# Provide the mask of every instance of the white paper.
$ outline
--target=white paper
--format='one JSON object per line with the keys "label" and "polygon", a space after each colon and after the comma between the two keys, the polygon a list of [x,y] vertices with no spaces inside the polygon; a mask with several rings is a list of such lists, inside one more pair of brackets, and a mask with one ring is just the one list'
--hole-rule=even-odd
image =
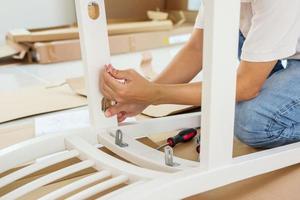
{"label": "white paper", "polygon": [[78,111],[72,111],[64,113],[61,113],[44,117],[40,117],[35,119],[35,130],[36,136],[41,136],[46,134],[50,134],[57,133],[68,130],[70,130],[78,128],[84,128],[90,126],[88,110],[80,110]]}
{"label": "white paper", "polygon": [[[36,118],[35,121],[35,132],[36,136],[40,136],[50,134],[61,133],[64,131],[82,128],[89,127],[90,125],[89,117],[89,113],[87,109],[83,110],[66,112],[48,116]],[[124,123],[131,123],[136,122],[136,118],[127,118]]]}

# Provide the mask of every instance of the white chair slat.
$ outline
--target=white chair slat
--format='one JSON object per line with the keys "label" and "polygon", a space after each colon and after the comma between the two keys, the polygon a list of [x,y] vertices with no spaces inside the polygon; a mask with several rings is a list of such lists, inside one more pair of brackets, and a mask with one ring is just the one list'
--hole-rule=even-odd
{"label": "white chair slat", "polygon": [[93,167],[94,163],[93,161],[88,160],[70,166],[54,172],[42,177],[23,186],[1,197],[0,200],[15,199],[19,198],[43,186],[51,183],[62,178],[72,174],[88,168]]}
{"label": "white chair slat", "polygon": [[79,155],[77,151],[76,150],[72,150],[67,152],[61,153],[57,155],[46,158],[43,160],[39,162],[39,161],[33,164],[23,168],[4,177],[0,179],[0,188],[1,188],[18,180],[36,172],[40,170],[44,169],[48,167],[64,161],[75,157]]}
{"label": "white chair slat", "polygon": [[67,200],[71,200],[86,199],[91,197],[106,190],[114,187],[127,182],[129,179],[127,176],[121,175],[108,180],[104,182],[98,184],[85,190],[74,195],[66,199]]}
{"label": "white chair slat", "polygon": [[66,186],[59,189],[53,192],[48,194],[38,200],[51,200],[60,198],[78,189],[83,188],[83,187],[96,182],[97,181],[102,180],[111,176],[111,172],[104,170],[105,171],[98,172],[85,178],[79,180]]}

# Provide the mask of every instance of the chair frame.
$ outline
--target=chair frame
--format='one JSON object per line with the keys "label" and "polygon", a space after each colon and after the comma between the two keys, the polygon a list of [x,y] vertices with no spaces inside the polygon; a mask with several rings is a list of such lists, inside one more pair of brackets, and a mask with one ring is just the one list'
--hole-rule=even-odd
{"label": "chair frame", "polygon": [[[87,189],[68,199],[86,198],[125,182],[128,186],[110,193],[99,199],[181,199],[245,179],[293,165],[300,162],[300,143],[292,144],[239,157],[233,158],[233,141],[236,82],[236,55],[237,51],[240,9],[240,0],[205,0],[205,17],[203,65],[204,76],[202,94],[202,112],[148,120],[119,126],[116,118],[105,118],[100,101],[102,97],[98,88],[99,74],[105,64],[110,64],[110,56],[104,0],[76,0],[76,7],[80,33],[80,38],[86,78],[91,127],[33,139],[16,145],[0,151],[0,174],[18,166],[43,157],[43,159],[8,175],[0,178],[0,187],[7,185],[29,174],[63,160],[78,157],[82,162],[54,172],[17,189],[1,197],[0,199],[15,199],[33,190],[69,174],[90,167],[94,168],[100,172],[44,196],[42,200],[58,198],[87,184],[111,176],[112,178]],[[201,146],[200,163],[175,157],[174,161],[180,165],[174,167],[166,166],[164,162],[164,154],[138,142],[135,138],[188,127],[199,127],[201,124]],[[90,19],[87,7],[91,3],[99,5],[101,15],[96,19]],[[133,164],[122,161],[98,150],[95,145],[103,145],[112,151]],[[116,145],[115,140],[117,130],[121,130],[123,134],[123,141],[127,143],[127,147]]]}

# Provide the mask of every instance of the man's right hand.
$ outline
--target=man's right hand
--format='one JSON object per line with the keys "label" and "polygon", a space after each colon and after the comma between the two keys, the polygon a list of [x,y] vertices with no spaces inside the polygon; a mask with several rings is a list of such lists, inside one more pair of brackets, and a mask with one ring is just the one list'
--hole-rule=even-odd
{"label": "man's right hand", "polygon": [[143,112],[147,107],[147,105],[135,104],[127,104],[117,103],[117,104],[113,106],[106,110],[105,115],[107,117],[112,117],[116,115],[117,115],[118,121],[119,122],[123,122],[126,118],[131,117],[133,117]]}

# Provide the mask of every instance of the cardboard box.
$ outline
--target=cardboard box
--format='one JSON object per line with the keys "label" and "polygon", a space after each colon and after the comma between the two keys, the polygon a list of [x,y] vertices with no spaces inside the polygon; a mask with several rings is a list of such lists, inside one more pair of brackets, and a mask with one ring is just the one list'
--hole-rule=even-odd
{"label": "cardboard box", "polygon": [[[111,54],[116,54],[132,52],[141,51],[156,48],[164,47],[172,45],[181,44],[188,40],[193,29],[193,25],[190,24],[168,31],[148,32],[144,33],[126,34],[113,36],[109,36],[109,39]],[[45,43],[40,42],[34,44],[33,49],[34,54],[34,59],[38,62],[43,64],[52,63],[75,60],[81,59],[80,44],[79,40],[66,40],[64,41],[49,42]]]}
{"label": "cardboard box", "polygon": [[[77,26],[67,26],[65,27],[50,28],[36,29],[21,29],[9,31],[7,34],[7,40],[17,43],[24,43],[45,42],[65,40],[79,39],[79,32]],[[155,21],[148,21],[141,22],[132,22],[113,24],[108,24],[108,35],[115,35],[132,33],[145,32],[149,32],[170,30],[173,28],[173,24],[171,20]]]}
{"label": "cardboard box", "polygon": [[191,0],[107,0],[105,1],[106,7],[106,11],[107,17],[109,22],[132,21],[140,21],[147,20],[147,14],[146,14],[148,10],[159,10],[163,11],[178,10],[182,10],[187,11],[189,8],[189,1],[193,1]]}
{"label": "cardboard box", "polygon": [[79,60],[81,58],[81,54],[80,49],[79,40],[63,40],[65,41],[47,42],[43,43],[41,42],[35,43],[33,49],[33,54],[34,60],[38,62],[39,63],[44,64],[69,61],[75,60]]}
{"label": "cardboard box", "polygon": [[[145,50],[183,43],[187,41],[193,29],[193,25],[197,15],[196,11],[185,11],[188,0],[150,0],[146,1],[126,0],[111,0],[106,2],[108,21],[117,22],[109,25],[109,38],[111,54],[125,53]],[[4,57],[12,57],[19,60],[25,60],[29,62],[36,61],[44,64],[75,60],[79,60],[81,58],[78,38],[79,36],[77,27],[73,25],[68,26],[54,27],[50,28],[30,30],[23,29],[19,30],[11,31],[7,34],[7,40],[13,48],[21,46],[23,47],[15,49],[3,47],[0,55],[0,59]],[[178,26],[179,28],[169,30],[173,27],[171,21],[157,22],[137,22],[130,24],[124,24],[119,21],[135,21],[147,19],[147,10],[156,10],[156,8],[169,11],[169,15],[174,17],[172,19],[176,25],[176,20],[180,21],[178,25],[185,21],[191,25]],[[170,9],[175,9],[184,10],[184,20],[178,18],[178,11],[170,11]]]}
{"label": "cardboard box", "polygon": [[150,10],[165,10],[166,0],[106,0],[105,2],[107,18],[109,22],[136,21],[143,21],[148,19],[147,16],[147,11]]}

